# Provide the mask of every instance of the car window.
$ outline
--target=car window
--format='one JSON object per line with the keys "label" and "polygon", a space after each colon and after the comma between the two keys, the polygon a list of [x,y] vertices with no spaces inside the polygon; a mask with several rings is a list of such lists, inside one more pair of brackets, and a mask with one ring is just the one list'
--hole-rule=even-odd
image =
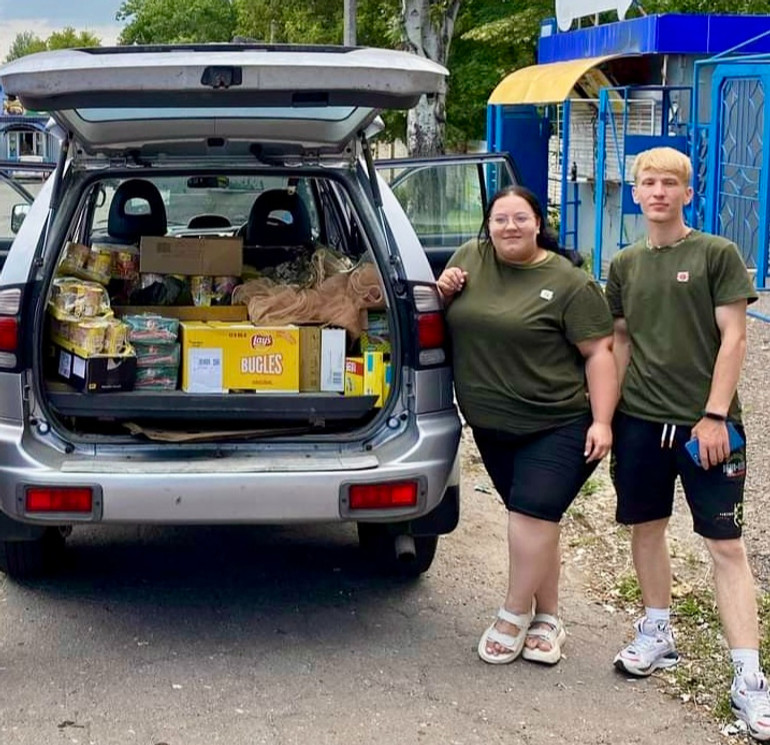
{"label": "car window", "polygon": [[[166,211],[168,233],[183,233],[196,228],[207,229],[230,228],[237,229],[246,223],[252,206],[258,194],[271,189],[285,189],[290,186],[288,177],[279,176],[222,176],[168,177],[151,179],[161,193]],[[101,181],[99,187],[105,191],[105,198],[97,200],[97,206],[94,213],[92,231],[96,236],[107,233],[110,207],[114,193],[121,180]],[[315,206],[311,191],[305,179],[292,179],[293,184],[302,197],[309,211],[313,236],[317,239],[320,233],[318,212]],[[126,203],[126,212],[147,210],[147,203],[137,199]]]}
{"label": "car window", "polygon": [[[44,182],[41,174],[23,174],[10,171],[0,171],[0,266],[12,242],[24,216],[24,207],[28,207],[33,199],[41,189]],[[17,217],[13,217],[15,211]]]}
{"label": "car window", "polygon": [[448,259],[460,245],[478,234],[489,195],[516,182],[514,175],[506,160],[500,157],[488,159],[481,156],[476,159],[407,160],[399,162],[377,163],[378,172],[388,181],[394,194],[403,207],[425,250],[435,274],[439,273]]}

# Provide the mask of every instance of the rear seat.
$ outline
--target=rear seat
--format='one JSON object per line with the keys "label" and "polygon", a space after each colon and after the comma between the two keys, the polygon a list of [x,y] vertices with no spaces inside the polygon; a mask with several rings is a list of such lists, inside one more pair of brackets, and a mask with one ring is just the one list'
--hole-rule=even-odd
{"label": "rear seat", "polygon": [[259,270],[269,268],[291,260],[304,253],[309,255],[313,249],[313,241],[310,218],[307,208],[297,191],[282,189],[273,189],[264,192],[257,197],[250,211],[244,234],[244,263]]}

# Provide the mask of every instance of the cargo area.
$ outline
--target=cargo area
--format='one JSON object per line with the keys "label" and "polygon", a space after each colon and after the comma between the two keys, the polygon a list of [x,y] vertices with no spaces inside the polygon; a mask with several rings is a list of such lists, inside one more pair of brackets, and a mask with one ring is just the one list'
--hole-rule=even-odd
{"label": "cargo area", "polygon": [[49,251],[41,352],[45,404],[63,428],[77,435],[122,436],[174,441],[315,433],[334,434],[367,426],[385,406],[393,388],[397,322],[372,243],[342,184],[314,176],[207,174],[94,180],[85,184],[80,205],[56,251]]}

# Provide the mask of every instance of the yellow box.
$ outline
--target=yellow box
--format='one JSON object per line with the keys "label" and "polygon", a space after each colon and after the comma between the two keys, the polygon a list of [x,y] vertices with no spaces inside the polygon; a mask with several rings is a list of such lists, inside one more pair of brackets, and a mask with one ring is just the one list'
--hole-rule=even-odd
{"label": "yellow box", "polygon": [[392,367],[390,362],[385,362],[383,368],[383,401],[387,400],[388,396],[389,396],[392,382]]}
{"label": "yellow box", "polygon": [[300,340],[300,376],[299,391],[304,392],[315,392],[320,390],[321,346],[321,328],[317,326],[299,326]]}
{"label": "yellow box", "polygon": [[344,396],[360,396],[364,395],[364,362],[363,357],[347,357],[345,361],[345,385]]}
{"label": "yellow box", "polygon": [[182,322],[180,326],[182,338],[182,389],[188,392],[225,392],[235,390],[250,390],[266,392],[299,392],[299,328],[294,326],[258,327],[250,323],[202,322]]}
{"label": "yellow box", "polygon": [[383,402],[384,362],[382,352],[364,352],[364,395],[375,395],[378,397],[374,405],[376,407],[381,407]]}

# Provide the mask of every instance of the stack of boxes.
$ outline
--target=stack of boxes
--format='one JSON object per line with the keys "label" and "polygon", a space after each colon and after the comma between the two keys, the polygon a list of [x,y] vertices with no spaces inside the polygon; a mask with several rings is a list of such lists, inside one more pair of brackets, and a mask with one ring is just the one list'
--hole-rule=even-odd
{"label": "stack of boxes", "polygon": [[181,357],[179,344],[177,340],[179,320],[158,315],[147,314],[145,315],[126,315],[123,320],[129,327],[128,337],[134,348],[137,359],[137,367],[135,388],[147,390],[175,390],[177,387]]}
{"label": "stack of boxes", "polygon": [[391,346],[387,312],[383,310],[366,310],[365,328],[360,337],[360,355],[346,358],[345,365],[345,395],[351,396],[364,395],[377,395],[375,406],[381,407],[389,394],[392,377],[392,369],[390,360]]}
{"label": "stack of boxes", "polygon": [[[363,332],[359,340],[352,341],[345,329],[310,325],[257,326],[247,320],[246,306],[126,306],[113,308],[120,317],[109,322],[126,326],[127,345],[134,367],[121,378],[119,385],[90,386],[90,390],[124,390],[130,387],[147,390],[175,390],[179,388],[188,393],[224,393],[246,391],[277,393],[334,393],[347,396],[374,396],[379,408],[389,394],[391,342],[386,310],[363,310],[361,320]],[[225,238],[192,239],[167,237],[144,237],[141,241],[137,267],[141,275],[200,277],[213,276],[239,276],[242,268],[242,240]],[[107,251],[98,252],[73,244],[61,263],[74,271],[99,264],[91,258],[110,258]],[[97,284],[105,314],[113,315],[104,287]],[[75,289],[87,299],[90,282],[79,281]],[[54,340],[62,345],[60,323],[52,333]],[[62,301],[81,295],[62,292]],[[102,280],[107,281],[110,275],[106,268]]]}

